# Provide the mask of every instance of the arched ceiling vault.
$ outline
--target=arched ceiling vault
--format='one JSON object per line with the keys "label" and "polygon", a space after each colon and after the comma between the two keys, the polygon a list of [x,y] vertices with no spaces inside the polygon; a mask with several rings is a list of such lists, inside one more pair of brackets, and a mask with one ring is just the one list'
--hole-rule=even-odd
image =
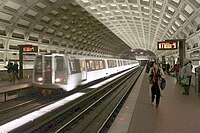
{"label": "arched ceiling vault", "polygon": [[200,11],[199,6],[200,8],[200,0],[76,0],[78,3],[94,16],[105,25],[128,45],[132,48],[140,48],[150,50],[154,52],[159,55],[164,51],[157,51],[157,41],[163,41],[167,39],[185,39],[192,34],[196,33],[200,28],[200,14],[199,16]]}
{"label": "arched ceiling vault", "polygon": [[200,0],[0,0],[0,52],[5,51],[9,51],[12,45],[17,45],[21,44],[16,42],[32,43],[38,45],[41,51],[45,49],[51,50],[64,51],[68,53],[99,56],[104,55],[119,55],[122,51],[130,49],[136,49],[138,48],[152,51],[158,55],[164,52],[162,51],[157,51],[157,46],[156,48],[157,41],[162,41],[168,39],[181,39],[186,38],[192,34],[195,34],[200,28]]}

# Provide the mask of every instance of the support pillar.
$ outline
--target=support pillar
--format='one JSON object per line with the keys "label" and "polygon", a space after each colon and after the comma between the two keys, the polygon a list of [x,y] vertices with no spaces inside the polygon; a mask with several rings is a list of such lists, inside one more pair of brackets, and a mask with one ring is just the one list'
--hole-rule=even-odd
{"label": "support pillar", "polygon": [[21,80],[23,77],[23,45],[18,45],[19,47],[19,76]]}
{"label": "support pillar", "polygon": [[185,51],[186,53],[185,48],[185,40],[178,41],[179,43],[179,57],[180,67],[182,68],[184,64],[183,65],[183,61],[185,57]]}
{"label": "support pillar", "polygon": [[166,63],[165,58],[165,56],[162,56],[162,64],[165,64]]}

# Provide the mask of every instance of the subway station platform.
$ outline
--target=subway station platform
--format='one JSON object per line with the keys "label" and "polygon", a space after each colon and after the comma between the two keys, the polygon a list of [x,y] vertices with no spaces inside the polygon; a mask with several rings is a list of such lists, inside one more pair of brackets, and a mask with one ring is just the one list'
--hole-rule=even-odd
{"label": "subway station platform", "polygon": [[26,88],[32,87],[31,86],[32,80],[32,78],[22,78],[24,79],[17,80],[14,82],[13,82],[6,80],[2,81],[1,79],[0,84],[0,102],[4,102],[9,100],[17,98],[31,93],[31,90]]}
{"label": "subway station platform", "polygon": [[137,82],[125,103],[115,120],[108,132],[111,133],[200,133],[200,94],[195,90],[193,86],[190,87],[190,95],[182,95],[183,89],[176,81],[175,77],[166,76],[167,83],[166,88],[162,91],[162,95],[159,107],[156,107],[154,102],[152,105],[150,98],[150,85],[148,82],[148,77],[144,70]]}

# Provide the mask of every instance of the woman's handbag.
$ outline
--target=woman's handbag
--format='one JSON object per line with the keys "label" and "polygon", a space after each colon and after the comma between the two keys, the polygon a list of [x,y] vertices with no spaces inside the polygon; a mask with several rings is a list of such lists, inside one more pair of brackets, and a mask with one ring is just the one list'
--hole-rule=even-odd
{"label": "woman's handbag", "polygon": [[166,80],[163,78],[161,78],[160,81],[160,86],[161,90],[165,90],[164,89],[166,85]]}
{"label": "woman's handbag", "polygon": [[181,82],[183,85],[189,85],[189,79],[190,78],[186,77],[182,79]]}

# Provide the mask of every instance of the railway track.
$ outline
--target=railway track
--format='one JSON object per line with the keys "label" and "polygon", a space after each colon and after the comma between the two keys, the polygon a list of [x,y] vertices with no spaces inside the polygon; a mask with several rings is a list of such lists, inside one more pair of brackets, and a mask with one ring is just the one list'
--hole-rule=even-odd
{"label": "railway track", "polygon": [[94,89],[89,92],[81,97],[51,112],[31,122],[12,131],[13,132],[64,132],[68,131],[73,132],[101,132],[107,129],[106,127],[108,126],[110,122],[116,114],[127,95],[133,85],[136,81],[142,70],[142,68],[138,68],[118,78],[107,84],[102,87]]}

